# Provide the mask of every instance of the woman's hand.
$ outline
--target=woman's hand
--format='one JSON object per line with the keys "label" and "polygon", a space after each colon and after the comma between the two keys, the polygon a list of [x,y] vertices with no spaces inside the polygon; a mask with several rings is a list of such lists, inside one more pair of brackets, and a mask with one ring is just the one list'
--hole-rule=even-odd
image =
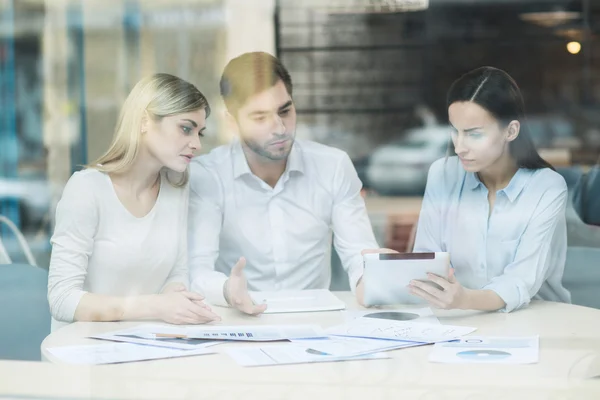
{"label": "woman's hand", "polygon": [[437,287],[426,282],[412,280],[408,286],[410,293],[425,300],[433,307],[444,309],[468,309],[468,290],[461,285],[456,279],[454,275],[454,269],[451,267],[448,279],[443,278],[437,275],[429,273],[428,279],[442,288],[441,290]]}
{"label": "woman's hand", "polygon": [[204,297],[198,294],[184,290],[175,290],[175,288],[168,288],[173,290],[164,291],[155,297],[155,308],[158,318],[168,323],[175,324],[201,324],[216,321],[222,320],[217,314],[213,313],[210,307],[203,303]]}
{"label": "woman's hand", "polygon": [[187,290],[186,286],[182,283],[176,282],[174,282],[169,284],[164,287],[161,293],[163,294],[177,292],[182,292]]}

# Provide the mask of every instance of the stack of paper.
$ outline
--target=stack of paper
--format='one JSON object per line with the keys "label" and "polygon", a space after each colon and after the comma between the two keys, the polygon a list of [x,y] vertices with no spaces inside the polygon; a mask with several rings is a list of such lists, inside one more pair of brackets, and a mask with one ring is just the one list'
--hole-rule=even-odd
{"label": "stack of paper", "polygon": [[77,364],[103,364],[120,363],[170,358],[202,355],[215,353],[207,348],[214,343],[206,344],[203,347],[192,350],[171,349],[167,348],[127,343],[112,343],[110,344],[56,347],[47,350],[57,358],[66,363]]}
{"label": "stack of paper", "polygon": [[207,340],[212,341],[241,341],[260,342],[312,338],[322,338],[327,336],[320,327],[315,325],[307,325],[273,326],[269,325],[211,326],[188,326],[178,327],[158,325],[145,325],[135,328],[90,336],[97,339],[133,343],[190,350],[205,344]]}
{"label": "stack of paper", "polygon": [[320,326],[314,325],[240,325],[238,326],[219,326],[197,327],[190,327],[185,330],[185,335],[189,338],[215,340],[240,341],[250,341],[254,342],[287,340],[294,339],[327,337]]}
{"label": "stack of paper", "polygon": [[430,361],[442,363],[487,363],[510,364],[524,364],[537,363],[539,359],[539,336],[529,337],[490,337],[473,336],[445,343],[436,343],[430,356]]}
{"label": "stack of paper", "polygon": [[181,327],[176,327],[161,325],[154,325],[148,324],[128,329],[116,331],[90,336],[90,338],[118,342],[132,343],[158,347],[186,350],[192,350],[206,347],[207,343],[219,343],[217,342],[209,342],[203,339],[182,339],[170,337],[156,337],[155,332],[160,332],[166,334],[176,335],[181,333]]}
{"label": "stack of paper", "polygon": [[315,312],[322,311],[332,311],[345,309],[345,304],[328,290],[324,289],[316,289],[314,290],[293,290],[262,292],[250,292],[253,301],[258,304],[267,304],[267,308],[264,314],[275,313]]}

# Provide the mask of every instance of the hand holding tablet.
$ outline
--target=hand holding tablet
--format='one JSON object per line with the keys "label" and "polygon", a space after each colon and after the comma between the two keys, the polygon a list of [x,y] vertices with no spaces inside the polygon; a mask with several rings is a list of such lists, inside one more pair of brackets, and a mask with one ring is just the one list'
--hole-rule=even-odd
{"label": "hand holding tablet", "polygon": [[364,272],[363,276],[364,286],[364,304],[368,306],[398,304],[423,304],[424,300],[411,294],[408,288],[410,282],[416,280],[434,286],[438,286],[429,279],[427,274],[431,273],[443,277],[448,277],[450,265],[449,254],[444,252],[435,253],[404,253],[364,254]]}

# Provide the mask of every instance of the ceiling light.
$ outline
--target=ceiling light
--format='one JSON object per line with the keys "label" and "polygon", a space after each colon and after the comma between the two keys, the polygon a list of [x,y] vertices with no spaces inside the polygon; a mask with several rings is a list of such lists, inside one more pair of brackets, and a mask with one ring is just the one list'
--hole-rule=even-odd
{"label": "ceiling light", "polygon": [[581,45],[580,43],[576,41],[572,41],[572,42],[567,43],[566,47],[568,52],[572,54],[577,54],[579,53],[581,49]]}

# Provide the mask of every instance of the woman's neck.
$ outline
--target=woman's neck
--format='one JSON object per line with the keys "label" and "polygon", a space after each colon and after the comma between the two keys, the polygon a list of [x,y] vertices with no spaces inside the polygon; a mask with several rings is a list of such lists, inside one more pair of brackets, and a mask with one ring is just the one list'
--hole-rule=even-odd
{"label": "woman's neck", "polygon": [[506,188],[519,168],[513,157],[507,156],[505,157],[501,157],[496,163],[484,170],[478,173],[479,178],[490,192],[494,192]]}
{"label": "woman's neck", "polygon": [[142,151],[131,166],[126,171],[115,174],[111,174],[111,180],[137,197],[155,187],[160,181],[160,171],[163,167],[148,154]]}

